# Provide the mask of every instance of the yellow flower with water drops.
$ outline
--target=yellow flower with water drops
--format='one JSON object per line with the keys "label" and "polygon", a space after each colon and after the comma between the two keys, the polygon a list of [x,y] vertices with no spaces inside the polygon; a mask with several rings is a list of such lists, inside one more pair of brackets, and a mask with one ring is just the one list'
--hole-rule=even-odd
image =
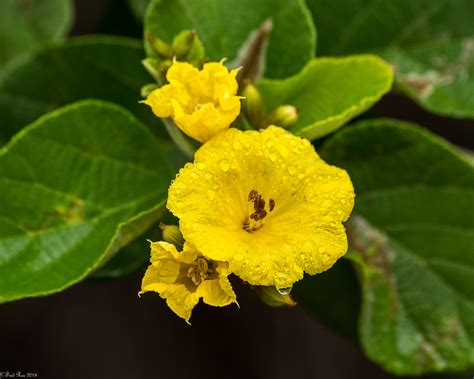
{"label": "yellow flower with water drops", "polygon": [[151,263],[146,272],[142,282],[142,288],[140,294],[151,291],[159,293],[162,298],[166,299],[167,305],[180,317],[189,322],[193,308],[202,297],[204,303],[214,306],[226,306],[236,301],[236,296],[228,279],[229,272],[227,263],[211,260],[204,257],[192,246],[185,243],[183,250],[179,253],[174,245],[166,242],[151,242]]}
{"label": "yellow flower with water drops", "polygon": [[220,131],[227,129],[240,113],[240,99],[237,95],[238,85],[236,79],[237,69],[229,71],[222,63],[213,62],[204,64],[203,70],[199,70],[190,64],[183,62],[174,62],[167,73],[167,79],[169,83],[153,91],[144,102],[151,107],[157,117],[166,118],[171,117],[179,128],[187,135],[203,143],[211,138]]}
{"label": "yellow flower with water drops", "polygon": [[346,171],[327,164],[320,158],[308,140],[295,136],[281,128],[272,126],[262,131],[242,131],[232,128],[209,141],[197,151],[194,163],[187,164],[180,172],[170,187],[167,205],[171,212],[180,219],[180,228],[185,238],[207,257],[216,260],[229,262],[229,270],[253,285],[274,286],[283,291],[302,278],[304,271],[312,275],[327,270],[347,251],[347,239],[343,222],[348,219],[354,204],[354,189]]}

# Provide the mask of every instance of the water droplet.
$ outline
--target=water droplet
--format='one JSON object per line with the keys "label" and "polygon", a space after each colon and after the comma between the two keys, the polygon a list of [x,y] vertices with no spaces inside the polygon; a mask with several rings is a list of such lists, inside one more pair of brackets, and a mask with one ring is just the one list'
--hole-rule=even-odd
{"label": "water droplet", "polygon": [[219,162],[219,166],[220,168],[223,172],[227,172],[229,170],[230,166],[229,162],[226,160],[222,160]]}
{"label": "water droplet", "polygon": [[215,192],[210,190],[208,190],[207,189],[206,194],[209,200],[213,200],[216,196]]}
{"label": "water droplet", "polygon": [[278,150],[279,152],[283,158],[287,158],[288,157],[290,153],[288,149],[284,146],[283,145],[279,145]]}
{"label": "water droplet", "polygon": [[288,287],[282,288],[278,288],[277,291],[282,295],[287,295],[291,292],[292,288],[292,286]]}
{"label": "water droplet", "polygon": [[296,167],[294,166],[289,166],[288,168],[288,172],[292,175],[294,175],[296,172]]}
{"label": "water droplet", "polygon": [[240,141],[236,140],[235,140],[233,144],[233,148],[236,150],[240,150],[242,149],[242,145]]}
{"label": "water droplet", "polygon": [[186,189],[187,187],[185,183],[184,185],[184,183],[180,181],[176,181],[174,184],[174,187],[177,189]]}

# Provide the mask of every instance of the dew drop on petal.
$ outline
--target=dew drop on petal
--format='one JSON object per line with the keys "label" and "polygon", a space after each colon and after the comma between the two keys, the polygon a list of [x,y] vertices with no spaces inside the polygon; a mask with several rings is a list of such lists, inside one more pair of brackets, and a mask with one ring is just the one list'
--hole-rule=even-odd
{"label": "dew drop on petal", "polygon": [[215,200],[216,195],[214,191],[210,190],[208,190],[207,189],[206,194],[208,198],[208,199],[212,201],[214,198]]}
{"label": "dew drop on petal", "polygon": [[221,160],[220,162],[219,160],[219,165],[220,169],[224,172],[226,172],[230,169],[230,165],[228,161],[226,160]]}
{"label": "dew drop on petal", "polygon": [[277,289],[278,292],[282,295],[287,295],[291,292],[292,288],[292,286],[288,287],[282,288]]}
{"label": "dew drop on petal", "polygon": [[240,141],[239,140],[235,140],[233,144],[233,148],[236,150],[240,150],[242,149],[242,145]]}

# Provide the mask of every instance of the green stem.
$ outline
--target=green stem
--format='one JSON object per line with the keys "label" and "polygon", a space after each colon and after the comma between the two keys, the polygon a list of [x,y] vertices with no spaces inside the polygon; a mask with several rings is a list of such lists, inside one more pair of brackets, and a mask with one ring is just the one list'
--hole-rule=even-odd
{"label": "green stem", "polygon": [[163,118],[162,121],[164,124],[168,133],[173,141],[178,147],[187,157],[192,159],[196,150],[197,150],[196,146],[192,144],[176,126],[172,120],[168,118]]}

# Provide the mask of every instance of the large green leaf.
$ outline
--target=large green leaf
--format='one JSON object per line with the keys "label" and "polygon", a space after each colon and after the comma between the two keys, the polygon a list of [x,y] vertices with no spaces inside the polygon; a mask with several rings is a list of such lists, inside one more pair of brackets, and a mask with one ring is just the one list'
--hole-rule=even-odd
{"label": "large green leaf", "polygon": [[0,302],[52,293],[63,289],[79,281],[123,246],[145,231],[161,215],[169,181],[173,174],[162,154],[160,142],[141,124],[127,112],[115,105],[98,101],[83,101],[46,115],[19,133],[0,153],[0,287]]}
{"label": "large green leaf", "polygon": [[293,289],[292,294],[296,300],[301,305],[329,327],[354,340],[356,339],[358,334],[357,327],[357,322],[361,303],[359,286],[357,280],[354,270],[349,261],[345,259],[340,259],[330,270],[314,276],[307,275],[304,279],[296,283]]}
{"label": "large green leaf", "polygon": [[389,2],[382,0],[376,0],[368,2],[364,0],[339,0],[335,2],[331,0],[305,0],[315,20],[319,35],[318,48],[319,55],[338,55],[366,51],[374,51],[397,46],[406,46],[435,40],[469,36],[474,34],[474,26],[472,22],[474,15],[474,8],[471,0],[397,0]]}
{"label": "large green leaf", "polygon": [[474,365],[474,169],[472,164],[447,143],[414,125],[388,120],[373,120],[359,123],[337,134],[324,145],[321,154],[330,162],[348,170],[353,181],[357,194],[355,211],[348,224],[351,248],[358,253],[363,294],[363,302],[360,323],[360,335],[363,346],[369,356],[388,370],[398,374],[419,374],[424,372],[460,369]]}
{"label": "large green leaf", "polygon": [[466,118],[474,118],[474,38],[467,38],[458,40],[438,41],[401,49],[396,48],[387,50],[382,54],[394,67],[398,87],[415,101],[425,108],[433,112],[447,116]]}
{"label": "large green leaf", "polygon": [[72,21],[72,0],[49,0],[45,1],[31,0],[2,0],[0,3],[0,70],[4,68],[7,63],[20,55],[38,48],[41,44],[58,39],[64,35],[68,30]]}
{"label": "large green leaf", "polygon": [[300,111],[298,122],[291,128],[292,132],[310,139],[319,138],[332,132],[369,108],[390,90],[393,78],[392,68],[379,58],[371,55],[361,55],[342,58],[325,58],[315,59],[306,65],[302,71],[293,77],[282,80],[263,79],[258,82],[258,86],[264,97],[266,105],[269,110],[281,104],[290,104],[296,106]]}
{"label": "large green leaf", "polygon": [[142,22],[146,13],[147,8],[151,2],[151,0],[127,0],[127,2],[130,8],[134,15],[138,20]]}
{"label": "large green leaf", "polygon": [[308,60],[314,57],[316,41],[316,34],[310,14],[303,0],[256,0],[154,0],[148,9],[145,19],[145,28],[157,36],[168,42],[182,30],[191,29],[196,30],[200,39],[203,43],[207,54],[211,60],[218,61],[225,57],[232,62],[237,56],[238,52],[254,31],[258,30],[267,19],[272,21],[273,27],[269,37],[266,58],[265,77],[282,78],[294,74],[300,70]]}
{"label": "large green leaf", "polygon": [[7,140],[20,129],[43,114],[74,101],[87,98],[96,98],[115,102],[127,108],[149,124],[157,120],[148,107],[138,103],[140,99],[140,88],[151,79],[141,65],[143,50],[141,41],[117,37],[99,37],[95,36],[75,39],[61,45],[53,45],[25,58],[22,62],[4,71],[0,78],[0,139]]}
{"label": "large green leaf", "polygon": [[428,110],[435,113],[457,117],[474,117],[473,105],[474,85],[474,8],[471,0],[404,0],[388,1],[340,0],[336,2],[329,0],[306,0],[318,27],[319,40],[318,45],[319,55],[342,55],[361,52],[374,52],[381,55],[394,65],[396,82],[403,91]]}

